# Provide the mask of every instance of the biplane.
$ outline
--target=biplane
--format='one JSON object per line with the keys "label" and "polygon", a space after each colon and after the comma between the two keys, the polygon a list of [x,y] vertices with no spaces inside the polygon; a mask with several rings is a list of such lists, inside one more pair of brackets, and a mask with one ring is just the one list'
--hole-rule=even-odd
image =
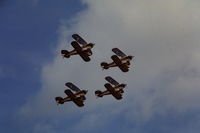
{"label": "biplane", "polygon": [[[69,82],[65,84],[68,88],[71,88],[64,91],[64,93],[68,96],[64,98],[60,97],[56,97],[55,99],[58,105],[59,104],[64,104],[65,102],[72,101],[78,106],[80,107],[84,106],[84,100],[86,100],[86,97],[85,96],[87,92],[87,90],[81,90],[76,86],[70,82]],[[71,92],[73,91],[76,93]]]}
{"label": "biplane", "polygon": [[104,78],[110,83],[107,83],[104,85],[107,90],[103,91],[97,90],[96,92],[95,90],[95,95],[98,97],[102,97],[106,95],[111,95],[117,99],[118,100],[122,99],[122,93],[124,93],[124,90],[123,90],[126,86],[126,84],[119,84],[116,80],[115,81],[112,77],[108,76]]}
{"label": "biplane", "polygon": [[129,71],[130,61],[135,57],[130,55],[128,56],[122,52],[122,51],[117,48],[113,48],[112,51],[117,55],[113,55],[112,54],[111,59],[114,61],[110,63],[104,62],[101,63],[101,67],[104,69],[107,69],[111,67],[117,67],[117,66],[122,70],[120,71],[127,72]]}
{"label": "biplane", "polygon": [[84,61],[89,62],[91,60],[89,56],[93,55],[92,54],[92,51],[91,50],[94,46],[96,44],[92,43],[88,43],[81,37],[77,34],[73,34],[72,37],[75,41],[72,41],[71,44],[74,49],[75,50],[70,51],[66,50],[61,50],[61,55],[66,58],[68,58],[73,55],[80,55],[80,56]]}

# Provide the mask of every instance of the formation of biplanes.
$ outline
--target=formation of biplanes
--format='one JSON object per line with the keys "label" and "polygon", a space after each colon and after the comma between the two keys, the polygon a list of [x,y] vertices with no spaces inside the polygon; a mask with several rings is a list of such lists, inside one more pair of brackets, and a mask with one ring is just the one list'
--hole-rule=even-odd
{"label": "formation of biplanes", "polygon": [[[65,58],[70,58],[71,56],[78,55],[86,62],[88,62],[91,60],[90,57],[92,54],[92,48],[93,48],[95,44],[93,43],[87,43],[82,37],[77,34],[73,34],[72,37],[75,40],[70,43],[73,48],[74,49],[70,51],[66,50],[61,50],[61,55]],[[63,98],[61,97],[55,97],[57,104],[63,104],[66,102],[73,101],[76,105],[80,107],[84,106],[84,103],[86,99],[87,90],[82,90],[77,87],[77,86],[70,82],[68,82],[64,85],[69,88],[64,91],[64,92],[67,96]],[[113,48],[112,51],[115,54],[111,56],[112,61],[108,63],[103,61],[100,65],[103,69],[107,69],[115,67],[117,67],[123,72],[127,72],[129,71],[130,61],[134,59],[134,56],[130,55],[128,55],[128,56],[124,53],[118,48]],[[121,84],[119,83],[114,79],[110,76],[106,76],[105,79],[108,83],[104,84],[105,90],[96,90],[94,94],[98,97],[102,97],[108,95],[112,95],[115,99],[119,100],[122,99],[122,94],[124,93],[124,89],[127,85],[122,83]]]}

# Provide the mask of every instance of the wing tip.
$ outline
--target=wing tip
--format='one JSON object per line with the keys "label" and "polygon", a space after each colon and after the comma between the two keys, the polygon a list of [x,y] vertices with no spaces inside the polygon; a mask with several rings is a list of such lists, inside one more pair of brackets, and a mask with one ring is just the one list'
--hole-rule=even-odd
{"label": "wing tip", "polygon": [[64,84],[67,86],[73,84],[70,82],[68,82]]}

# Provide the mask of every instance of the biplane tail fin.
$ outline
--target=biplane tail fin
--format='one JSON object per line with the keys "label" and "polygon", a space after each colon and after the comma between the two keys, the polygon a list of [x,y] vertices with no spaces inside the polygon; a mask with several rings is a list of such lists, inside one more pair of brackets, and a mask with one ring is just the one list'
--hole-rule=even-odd
{"label": "biplane tail fin", "polygon": [[95,95],[98,97],[103,97],[102,92],[103,91],[98,90],[96,92],[95,90]]}
{"label": "biplane tail fin", "polygon": [[66,50],[61,50],[61,55],[64,57],[69,58],[70,56],[70,52]]}
{"label": "biplane tail fin", "polygon": [[56,97],[55,99],[58,105],[59,104],[64,104],[64,99],[61,97]]}
{"label": "biplane tail fin", "polygon": [[102,61],[101,66],[103,69],[108,69],[109,67],[108,63],[104,62],[103,63]]}

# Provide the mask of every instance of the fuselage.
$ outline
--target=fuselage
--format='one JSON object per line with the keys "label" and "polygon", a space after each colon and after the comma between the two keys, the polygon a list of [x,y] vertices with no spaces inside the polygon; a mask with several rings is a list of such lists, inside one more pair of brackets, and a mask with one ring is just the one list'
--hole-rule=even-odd
{"label": "fuselage", "polygon": [[65,102],[69,101],[73,101],[77,99],[84,98],[87,92],[86,90],[81,90],[81,91],[74,93],[74,95],[70,97],[66,97],[62,100]]}
{"label": "fuselage", "polygon": [[[118,84],[120,85],[113,86],[114,90],[117,92],[123,93],[123,89],[125,88],[126,84]],[[106,95],[110,95],[112,93],[110,91],[106,90],[102,92],[101,95],[102,96]]]}
{"label": "fuselage", "polygon": [[89,44],[81,46],[81,49],[79,53],[76,49],[73,50],[68,53],[69,56],[74,55],[76,55],[80,53],[81,52],[86,52],[90,57],[91,53],[91,50],[94,46],[96,44],[90,43]]}
{"label": "fuselage", "polygon": [[[125,56],[127,57],[120,58],[122,64],[127,64],[127,66],[131,65],[127,62],[129,62],[135,57],[133,56]],[[118,65],[114,62],[112,62],[107,64],[109,65],[107,66],[112,67],[116,67]]]}

